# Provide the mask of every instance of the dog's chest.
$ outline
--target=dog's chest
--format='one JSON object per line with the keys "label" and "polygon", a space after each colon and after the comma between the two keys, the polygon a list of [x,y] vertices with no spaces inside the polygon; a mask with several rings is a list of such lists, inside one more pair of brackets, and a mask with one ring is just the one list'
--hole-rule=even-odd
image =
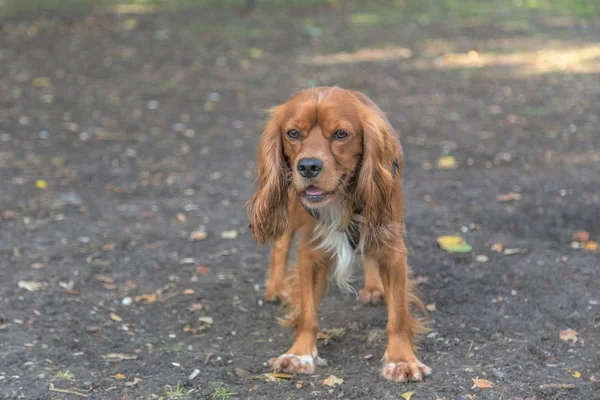
{"label": "dog's chest", "polygon": [[320,239],[320,243],[316,248],[325,250],[333,257],[335,268],[333,272],[333,277],[337,284],[343,288],[349,288],[348,282],[351,275],[355,251],[359,244],[360,240],[360,224],[355,219],[349,224],[342,219],[341,209],[334,207],[328,207],[320,213],[317,225],[314,232],[316,238]]}

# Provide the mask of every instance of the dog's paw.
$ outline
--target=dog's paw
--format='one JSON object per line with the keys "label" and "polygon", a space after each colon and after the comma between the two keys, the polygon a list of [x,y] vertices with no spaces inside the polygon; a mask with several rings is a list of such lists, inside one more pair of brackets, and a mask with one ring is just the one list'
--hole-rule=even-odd
{"label": "dog's paw", "polygon": [[416,361],[417,362],[408,362],[386,363],[383,368],[382,375],[385,379],[396,382],[421,381],[423,377],[431,374],[431,368],[420,362]]}
{"label": "dog's paw", "polygon": [[385,303],[383,290],[379,288],[365,287],[359,291],[360,300],[362,304],[380,305]]}
{"label": "dog's paw", "polygon": [[264,297],[265,301],[269,303],[275,303],[286,304],[289,300],[290,296],[289,292],[283,289],[267,286]]}
{"label": "dog's paw", "polygon": [[284,354],[276,358],[269,360],[269,364],[273,366],[274,371],[295,374],[313,374],[315,370],[315,360],[317,365],[326,365],[326,360],[317,357],[316,360],[313,356],[307,355],[302,355]]}

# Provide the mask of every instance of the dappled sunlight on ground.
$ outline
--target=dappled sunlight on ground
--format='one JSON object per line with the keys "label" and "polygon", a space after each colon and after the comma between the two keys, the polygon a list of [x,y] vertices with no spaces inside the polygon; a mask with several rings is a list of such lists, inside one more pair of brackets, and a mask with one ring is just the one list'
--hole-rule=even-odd
{"label": "dappled sunlight on ground", "polygon": [[[409,49],[398,46],[379,48],[364,48],[351,53],[343,52],[300,57],[299,62],[316,66],[342,64],[354,64],[370,62],[384,62],[398,60],[406,60],[404,65],[405,69],[420,70],[426,70],[430,69],[445,70],[464,68],[511,67],[516,75],[531,75],[555,72],[588,73],[600,73],[600,44],[590,44],[588,45],[559,45],[553,48],[502,53],[471,50],[467,52],[453,52],[447,51],[440,56],[420,58],[413,58],[413,52]],[[436,46],[439,51],[444,48],[443,44],[438,41]]]}

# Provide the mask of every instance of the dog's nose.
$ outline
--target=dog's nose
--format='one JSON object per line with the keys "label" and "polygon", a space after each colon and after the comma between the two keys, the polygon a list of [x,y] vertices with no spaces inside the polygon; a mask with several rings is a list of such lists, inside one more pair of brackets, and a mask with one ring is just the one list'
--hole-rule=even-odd
{"label": "dog's nose", "polygon": [[304,158],[299,160],[297,164],[297,169],[302,176],[306,178],[313,178],[317,176],[322,170],[324,165],[322,161],[318,159],[314,158]]}

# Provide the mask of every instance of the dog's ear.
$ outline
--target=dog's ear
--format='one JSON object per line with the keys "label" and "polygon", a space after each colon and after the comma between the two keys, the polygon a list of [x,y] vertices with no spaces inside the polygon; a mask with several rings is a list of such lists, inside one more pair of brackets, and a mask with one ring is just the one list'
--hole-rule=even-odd
{"label": "dog's ear", "polygon": [[282,235],[288,224],[288,204],[289,198],[288,191],[290,187],[290,171],[283,153],[282,141],[280,128],[283,114],[283,106],[279,106],[270,110],[271,117],[263,133],[259,147],[257,164],[258,168],[257,187],[255,192],[247,203],[250,226],[254,239],[258,243],[269,243]]}
{"label": "dog's ear", "polygon": [[362,118],[363,130],[363,150],[362,161],[358,177],[357,192],[357,199],[363,208],[363,241],[365,245],[377,242],[381,236],[391,234],[393,219],[393,205],[396,193],[395,180],[401,178],[402,156],[399,141],[391,125],[379,109],[367,106]]}

